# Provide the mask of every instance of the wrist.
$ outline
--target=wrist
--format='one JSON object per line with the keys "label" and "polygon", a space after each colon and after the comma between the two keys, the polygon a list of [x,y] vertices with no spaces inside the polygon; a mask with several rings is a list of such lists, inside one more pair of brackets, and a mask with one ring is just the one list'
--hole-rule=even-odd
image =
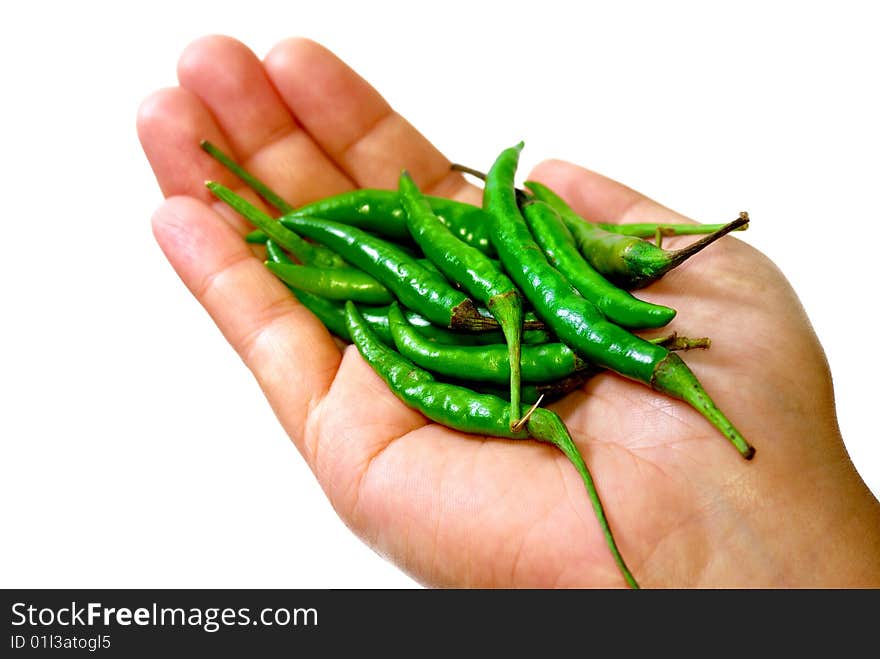
{"label": "wrist", "polygon": [[838,438],[836,443],[837,451],[818,450],[812,468],[802,460],[795,472],[790,467],[777,472],[771,458],[754,476],[745,496],[740,493],[742,515],[730,543],[736,546],[730,556],[740,557],[729,562],[722,571],[707,569],[704,575],[707,586],[790,588],[839,588],[880,587],[880,505],[853,467]]}

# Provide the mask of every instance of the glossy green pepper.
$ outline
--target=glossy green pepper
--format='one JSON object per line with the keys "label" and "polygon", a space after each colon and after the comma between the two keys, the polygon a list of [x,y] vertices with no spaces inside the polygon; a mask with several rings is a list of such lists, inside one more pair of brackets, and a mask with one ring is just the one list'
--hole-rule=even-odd
{"label": "glossy green pepper", "polygon": [[740,217],[688,246],[679,250],[668,251],[637,237],[606,231],[586,221],[574,212],[565,201],[545,185],[534,181],[526,181],[525,186],[535,197],[554,208],[572,234],[580,251],[596,270],[617,286],[629,290],[646,286],[728,233],[748,224],[748,215],[741,212]]}
{"label": "glossy green pepper", "polygon": [[506,340],[508,365],[507,378],[509,382],[511,407],[510,416],[511,428],[518,428],[521,420],[517,415],[520,409],[520,372],[523,314],[520,294],[513,283],[502,270],[499,264],[477,249],[462,242],[439,220],[409,175],[404,171],[399,178],[399,195],[405,212],[406,226],[410,234],[427,257],[451,281],[456,282],[476,300],[484,303],[499,324]]}
{"label": "glossy green pepper", "polygon": [[[639,586],[626,565],[614,539],[591,475],[577,447],[559,416],[547,409],[533,408],[523,430],[513,432],[507,422],[508,401],[488,394],[481,394],[459,386],[438,382],[427,372],[419,368],[378,340],[358,313],[354,303],[347,302],[346,309],[349,334],[362,356],[399,399],[431,420],[466,433],[512,439],[532,439],[551,444],[563,452],[580,474],[610,550],[627,584],[634,589]],[[522,418],[528,416],[523,409]]]}
{"label": "glossy green pepper", "polygon": [[583,297],[548,263],[539,246],[535,243],[519,210],[514,187],[514,176],[522,147],[522,143],[502,152],[487,175],[483,205],[493,218],[492,240],[505,269],[534,307],[536,312],[556,335],[588,361],[649,385],[657,390],[687,402],[718,428],[746,459],[753,458],[754,450],[710,398],[692,372],[678,356],[667,349],[644,340],[605,319],[595,306]]}

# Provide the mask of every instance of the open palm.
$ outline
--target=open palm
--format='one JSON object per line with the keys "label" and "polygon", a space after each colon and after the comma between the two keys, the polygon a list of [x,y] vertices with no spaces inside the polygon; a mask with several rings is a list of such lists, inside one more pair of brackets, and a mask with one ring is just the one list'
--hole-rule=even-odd
{"label": "open palm", "polygon": [[[155,236],[175,269],[258,379],[275,412],[345,522],[368,543],[424,584],[443,586],[623,586],[577,473],[560,453],[542,444],[468,436],[430,422],[398,401],[350,345],[342,350],[321,324],[265,268],[241,237],[251,227],[209,196],[202,182],[216,179],[259,202],[198,148],[199,139],[210,139],[295,205],[357,187],[394,188],[401,169],[407,168],[424,192],[479,203],[481,192],[449,169],[449,161],[350,69],[318,44],[302,39],[283,41],[261,62],[243,45],[227,37],[206,37],[186,48],[179,65],[180,86],[155,92],[140,108],[138,134],[167,200],[153,217]],[[758,451],[748,464],[711,425],[686,405],[607,372],[552,406],[567,423],[592,472],[623,555],[642,586],[832,585],[856,575],[803,568],[809,552],[820,552],[838,515],[877,509],[849,463],[837,430],[830,379],[824,356],[797,299],[780,272],[765,256],[730,236],[642,292],[639,297],[680,310],[670,328],[691,336],[711,336],[712,349],[684,356],[716,402]],[[609,222],[690,221],[610,179],[565,163],[549,160],[529,175],[553,187],[586,217]],[[844,489],[835,506],[820,502],[823,493]]]}

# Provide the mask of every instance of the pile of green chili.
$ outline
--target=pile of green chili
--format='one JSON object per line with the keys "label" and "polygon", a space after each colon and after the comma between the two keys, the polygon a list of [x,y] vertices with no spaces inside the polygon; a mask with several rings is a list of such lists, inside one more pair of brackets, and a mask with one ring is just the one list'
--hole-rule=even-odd
{"label": "pile of green chili", "polygon": [[[469,434],[546,442],[563,451],[581,476],[611,552],[628,586],[639,587],[617,548],[590,472],[560,416],[540,405],[565,395],[605,368],[688,403],[716,427],[747,460],[756,452],[715,404],[676,351],[708,347],[709,339],[668,336],[647,341],[632,331],[666,326],[677,310],[643,301],[628,292],[647,285],[728,232],[747,227],[746,213],[727,225],[598,225],[581,218],[548,186],[529,180],[521,190],[514,183],[522,143],[502,151],[486,174],[458,165],[453,167],[485,179],[482,206],[424,195],[405,170],[395,190],[358,189],[295,208],[209,142],[201,146],[277,210],[281,217],[272,217],[219,183],[207,182],[208,188],[256,227],[246,240],[265,244],[266,265],[335,336],[352,343],[398,398],[431,420]],[[660,246],[664,235],[707,234],[683,250],[667,251]]]}

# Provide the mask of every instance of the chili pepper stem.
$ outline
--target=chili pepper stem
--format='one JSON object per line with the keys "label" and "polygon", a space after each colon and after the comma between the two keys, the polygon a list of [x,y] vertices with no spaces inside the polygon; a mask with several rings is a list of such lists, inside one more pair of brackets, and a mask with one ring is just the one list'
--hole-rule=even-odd
{"label": "chili pepper stem", "polygon": [[456,306],[453,311],[449,327],[452,329],[460,329],[474,331],[494,330],[499,328],[499,322],[492,317],[480,314],[477,308],[469,298]]}
{"label": "chili pepper stem", "polygon": [[536,409],[527,426],[530,436],[536,439],[550,443],[557,447],[572,463],[582,478],[590,500],[608,546],[627,584],[633,589],[638,589],[639,585],[628,568],[617,546],[593,480],[581,454],[560,418],[548,410]]}
{"label": "chili pepper stem", "polygon": [[[665,264],[658,276],[679,265],[684,261],[691,257],[722,237],[733,231],[737,230],[745,226],[749,223],[749,217],[747,212],[743,211],[736,220],[726,224],[716,231],[707,235],[684,248],[671,252],[667,264]],[[658,233],[658,247],[660,246]]]}
{"label": "chili pepper stem", "polygon": [[511,431],[515,433],[520,431],[528,422],[540,405],[546,394],[541,393],[536,400],[521,418],[510,425]]}
{"label": "chili pepper stem", "polygon": [[520,430],[525,422],[520,418],[521,408],[520,388],[521,378],[522,309],[520,297],[516,291],[511,291],[506,293],[494,296],[488,300],[487,305],[490,311],[498,322],[504,335],[508,349],[510,372],[510,395],[511,409],[509,422],[512,430]]}
{"label": "chili pepper stem", "polygon": [[752,460],[756,450],[745,439],[715,404],[686,364],[674,353],[669,353],[665,359],[656,366],[651,382],[653,389],[685,401],[698,411],[728,439],[746,460]]}
{"label": "chili pepper stem", "polygon": [[282,213],[292,212],[294,208],[265,184],[247,171],[212,143],[204,139],[199,142],[201,148],[235,175],[272,206]]}
{"label": "chili pepper stem", "polygon": [[478,170],[459,163],[452,163],[449,168],[453,171],[457,171],[474,177],[481,180],[485,180],[486,174],[483,172]]}
{"label": "chili pepper stem", "polygon": [[673,332],[670,334],[654,338],[648,340],[652,343],[663,346],[669,350],[682,351],[687,351],[693,349],[708,349],[712,346],[710,337],[697,337],[693,338],[684,336],[679,336],[677,332]]}
{"label": "chili pepper stem", "polygon": [[333,252],[323,247],[310,244],[293,231],[283,226],[273,218],[248,202],[247,200],[220,184],[209,180],[204,183],[212,194],[232,208],[248,221],[256,226],[277,243],[286,249],[298,260],[304,264],[325,267],[341,267],[347,265],[344,260]]}

